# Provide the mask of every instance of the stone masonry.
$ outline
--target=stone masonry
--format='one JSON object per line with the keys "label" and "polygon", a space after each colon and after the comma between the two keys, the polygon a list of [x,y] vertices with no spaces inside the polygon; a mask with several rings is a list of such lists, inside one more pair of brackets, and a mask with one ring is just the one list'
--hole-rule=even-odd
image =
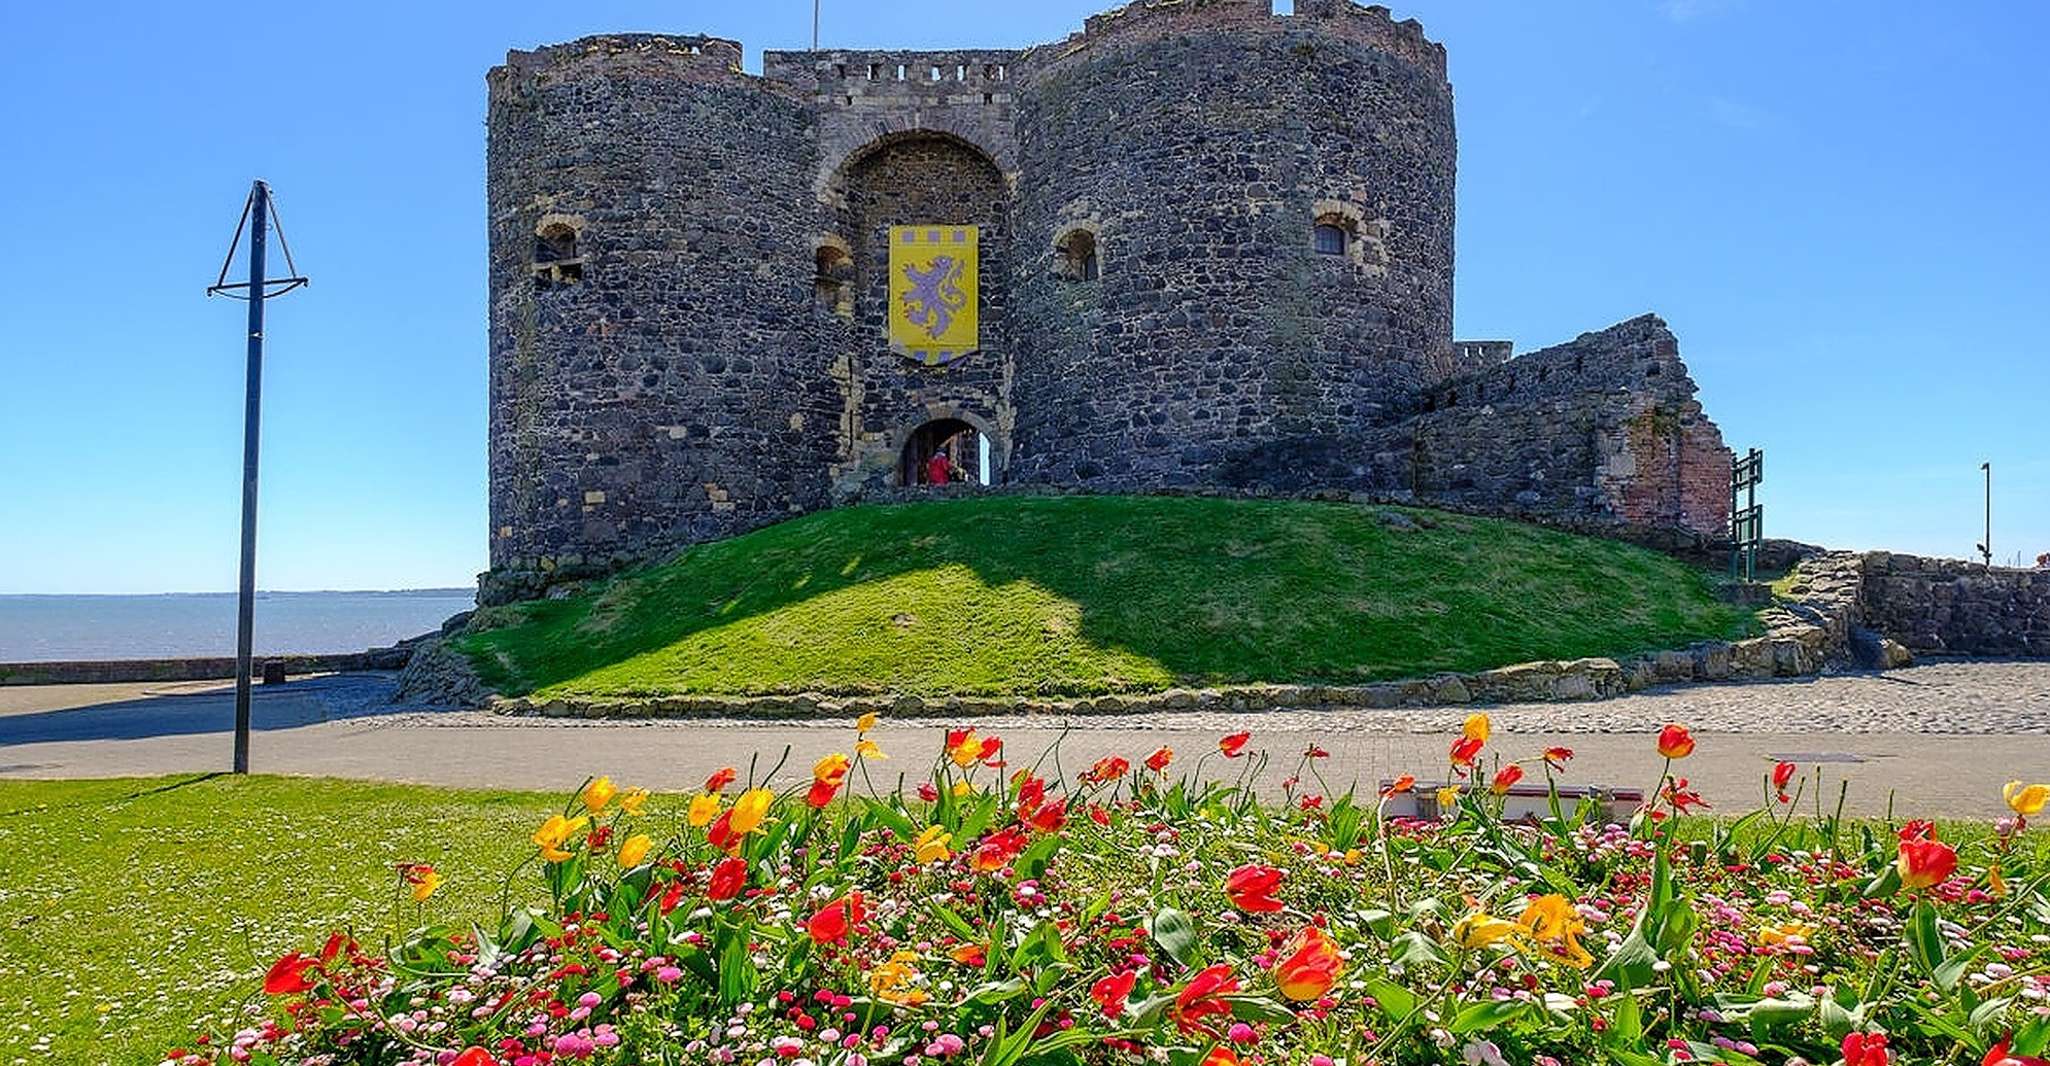
{"label": "stone masonry", "polygon": [[[489,77],[487,177],[490,247],[490,603],[523,597],[682,545],[725,537],[822,507],[901,492],[906,455],[938,423],[970,427],[987,443],[993,484],[1098,491],[1367,492],[1524,516],[1718,536],[1727,521],[1727,450],[1701,409],[1671,333],[1650,315],[1518,358],[1507,341],[1455,342],[1451,334],[1456,140],[1444,52],[1417,24],[1347,0],[1299,0],[1285,17],[1264,0],[1144,0],[1095,17],[1065,40],[1020,50],[766,52],[760,76],[743,72],[741,43],[713,36],[607,35],[511,54]],[[981,229],[980,350],[943,368],[913,364],[886,347],[888,226],[969,223]]]}

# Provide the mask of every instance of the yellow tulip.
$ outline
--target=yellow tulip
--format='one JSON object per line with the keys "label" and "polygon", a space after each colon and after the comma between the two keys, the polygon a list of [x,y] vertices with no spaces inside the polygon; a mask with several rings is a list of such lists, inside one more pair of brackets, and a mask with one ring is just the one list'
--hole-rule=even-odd
{"label": "yellow tulip", "polygon": [[413,898],[416,902],[424,902],[431,897],[441,884],[443,879],[437,871],[430,869],[420,875],[417,881],[412,887],[411,893]]}
{"label": "yellow tulip", "polygon": [[702,828],[711,822],[721,809],[721,797],[715,793],[704,793],[692,798],[687,813],[687,824],[693,828]]}
{"label": "yellow tulip", "polygon": [[588,823],[588,819],[582,816],[572,819],[557,814],[551,816],[532,836],[532,842],[541,849],[542,857],[548,862],[559,862],[567,860],[572,854],[562,846]]}
{"label": "yellow tulip", "polygon": [[760,788],[747,791],[736,801],[728,824],[736,836],[747,834],[758,828],[765,817],[775,796],[770,790]]}
{"label": "yellow tulip", "polygon": [[1471,949],[1482,948],[1506,941],[1512,941],[1522,938],[1526,932],[1523,926],[1480,912],[1465,915],[1455,923],[1450,933],[1452,940],[1462,947]]}
{"label": "yellow tulip", "polygon": [[933,825],[922,831],[913,841],[915,861],[922,865],[951,858],[949,847],[952,835],[939,826]]}
{"label": "yellow tulip", "polygon": [[636,788],[627,791],[619,797],[619,806],[626,814],[636,816],[641,815],[643,806],[651,794],[644,788]]}
{"label": "yellow tulip", "polygon": [[642,864],[653,847],[653,841],[648,834],[635,834],[627,839],[621,844],[617,857],[618,863],[622,868],[631,869]]}
{"label": "yellow tulip", "polygon": [[1585,924],[1574,905],[1561,894],[1549,894],[1530,901],[1518,919],[1518,923],[1532,939],[1545,946],[1553,958],[1575,968],[1584,968],[1592,963],[1592,956],[1578,943],[1577,936],[1585,932]]}
{"label": "yellow tulip", "polygon": [[969,795],[974,791],[972,786],[966,780],[955,782],[951,789],[952,795],[957,798]]}
{"label": "yellow tulip", "polygon": [[2009,781],[2002,792],[2009,807],[2018,815],[2030,818],[2041,813],[2050,802],[2050,785],[2040,784],[2025,785],[2019,781]]}
{"label": "yellow tulip", "polygon": [[1446,786],[1438,789],[1436,795],[1437,802],[1441,814],[1451,814],[1455,809],[1460,796],[1460,789],[1455,786]]}
{"label": "yellow tulip", "polygon": [[580,795],[580,799],[586,808],[593,813],[601,812],[616,794],[618,790],[609,777],[601,776],[588,783]]}
{"label": "yellow tulip", "polygon": [[866,733],[874,729],[878,721],[878,715],[873,711],[860,716],[856,723],[858,733]]}
{"label": "yellow tulip", "polygon": [[889,757],[875,742],[864,738],[857,741],[853,751],[858,758],[876,761],[885,760]]}
{"label": "yellow tulip", "polygon": [[1462,735],[1468,739],[1482,743],[1486,743],[1489,739],[1491,734],[1491,720],[1485,712],[1474,712],[1466,717],[1463,724]]}

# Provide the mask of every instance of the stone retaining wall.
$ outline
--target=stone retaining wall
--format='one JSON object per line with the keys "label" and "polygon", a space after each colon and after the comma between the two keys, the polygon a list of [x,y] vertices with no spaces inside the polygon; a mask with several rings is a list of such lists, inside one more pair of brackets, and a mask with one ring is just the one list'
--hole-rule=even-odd
{"label": "stone retaining wall", "polygon": [[1920,654],[2007,656],[2050,656],[2050,570],[1989,567],[1960,560],[1937,559],[1873,551],[1863,556],[1861,608],[1864,623]]}

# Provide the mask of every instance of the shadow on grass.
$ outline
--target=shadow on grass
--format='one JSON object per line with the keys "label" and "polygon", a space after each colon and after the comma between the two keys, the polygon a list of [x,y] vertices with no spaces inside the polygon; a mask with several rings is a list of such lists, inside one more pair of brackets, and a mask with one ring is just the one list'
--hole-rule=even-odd
{"label": "shadow on grass", "polygon": [[694,549],[666,563],[618,578],[585,596],[508,607],[462,643],[490,684],[514,694],[565,686],[576,691],[619,693],[865,691],[1085,694],[1203,683],[1276,681],[1354,683],[1540,659],[1622,654],[1730,634],[1745,625],[1745,614],[1715,601],[1705,576],[1672,559],[1623,544],[1508,522],[1412,510],[1304,502],[1110,496],[965,499],[828,511]]}

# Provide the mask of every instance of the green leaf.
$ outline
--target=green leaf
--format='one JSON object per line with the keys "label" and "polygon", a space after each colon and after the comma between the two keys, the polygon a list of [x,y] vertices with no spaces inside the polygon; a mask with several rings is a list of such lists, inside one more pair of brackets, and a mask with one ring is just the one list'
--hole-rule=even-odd
{"label": "green leaf", "polygon": [[1402,986],[1384,977],[1370,976],[1364,979],[1367,991],[1376,1001],[1385,1016],[1391,1021],[1399,1021],[1407,1017],[1414,1011],[1417,1004],[1416,996]]}
{"label": "green leaf", "polygon": [[1635,996],[1620,996],[1610,1021],[1608,1043],[1632,1046],[1640,1044],[1643,1037],[1642,1011]]}
{"label": "green leaf", "polygon": [[1490,1031],[1508,1024],[1526,1012],[1528,1004],[1515,1000],[1489,1000],[1466,1006],[1456,1014],[1448,1028],[1454,1035]]}
{"label": "green leaf", "polygon": [[1974,966],[1979,958],[1990,948],[1990,944],[1980,944],[1967,951],[1948,959],[1934,968],[1932,976],[1936,984],[1945,992],[1953,991],[1966,972]]}
{"label": "green leaf", "polygon": [[2012,997],[1997,997],[1983,1002],[1972,1010],[1968,1018],[1968,1025],[1978,1035],[1997,1035],[2006,1032],[2006,1026],[2003,1024],[2007,1009],[2012,1002]]}
{"label": "green leaf", "polygon": [[1893,896],[1900,891],[1901,883],[1898,867],[1888,864],[1879,874],[1867,881],[1860,891],[1863,898],[1885,898]]}
{"label": "green leaf", "polygon": [[2040,1057],[2050,1045],[2050,1019],[2037,1014],[2016,1031],[2011,1041],[2010,1054]]}
{"label": "green leaf", "polygon": [[1196,955],[1197,941],[1193,922],[1187,914],[1172,908],[1164,908],[1154,916],[1149,925],[1149,932],[1167,954],[1181,965],[1193,967]]}
{"label": "green leaf", "polygon": [[1393,961],[1408,969],[1428,967],[1441,967],[1448,964],[1448,959],[1440,946],[1430,937],[1418,930],[1410,930],[1399,935],[1395,940],[1391,954]]}
{"label": "green leaf", "polygon": [[1818,1021],[1831,1043],[1840,1043],[1847,1034],[1864,1026],[1868,1007],[1861,1002],[1850,1008],[1842,1004],[1833,996],[1825,996],[1818,1003]]}
{"label": "green leaf", "polygon": [[970,942],[977,942],[980,936],[968,922],[950,908],[938,903],[926,903],[926,911],[938,919],[959,937]]}
{"label": "green leaf", "polygon": [[1291,1008],[1268,997],[1258,996],[1232,996],[1226,998],[1236,1019],[1251,1023],[1264,1023],[1277,1024],[1295,1021],[1295,1013]]}
{"label": "green leaf", "polygon": [[1922,973],[1932,975],[1944,964],[1946,947],[1940,933],[1935,906],[1926,899],[1918,900],[1904,932],[1913,957]]}

